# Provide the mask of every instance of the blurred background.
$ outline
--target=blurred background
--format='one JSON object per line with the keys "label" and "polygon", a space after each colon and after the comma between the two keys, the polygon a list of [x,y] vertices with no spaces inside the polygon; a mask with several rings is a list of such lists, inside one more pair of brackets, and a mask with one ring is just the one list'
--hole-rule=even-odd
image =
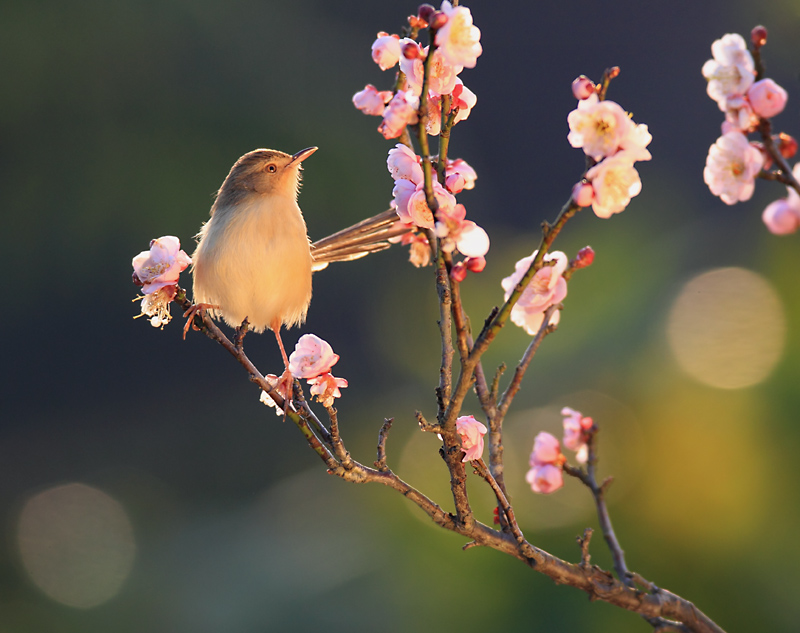
{"label": "blurred background", "polygon": [[[156,236],[177,235],[187,252],[231,164],[251,148],[321,148],[306,164],[301,203],[313,240],[387,208],[393,184],[384,164],[391,143],[375,132],[380,119],[358,113],[350,98],[368,82],[387,90],[394,76],[373,64],[369,48],[377,31],[397,32],[416,5],[362,0],[283,2],[271,0],[138,0],[63,2],[10,0],[0,8],[0,193],[4,231],[0,260],[7,299],[0,342],[0,633],[184,631],[427,631],[450,625],[465,631],[651,631],[643,620],[562,586],[493,551],[460,551],[465,539],[438,529],[397,493],[374,486],[357,487],[330,477],[296,430],[258,402],[259,393],[223,349],[193,332],[182,342],[180,318],[160,332],[139,319],[129,261]],[[788,109],[775,120],[777,130],[800,134],[797,0],[646,3],[626,1],[499,4],[477,0],[470,4],[485,53],[461,77],[479,98],[469,119],[455,127],[450,156],[464,158],[478,171],[477,187],[458,198],[493,238],[487,268],[462,286],[468,310],[477,325],[501,299],[500,280],[537,245],[540,222],[554,217],[583,168],[583,154],[566,143],[571,80],[582,72],[597,80],[608,65],[623,69],[608,93],[653,133],[652,162],[638,164],[644,189],[623,214],[601,221],[585,210],[566,229],[555,246],[571,255],[589,243],[597,253],[594,266],[573,277],[558,332],[544,342],[507,421],[507,480],[523,530],[533,543],[571,561],[580,559],[575,536],[596,523],[591,497],[572,480],[554,496],[534,496],[524,481],[528,453],[539,430],[559,431],[561,406],[578,408],[600,424],[601,474],[616,476],[609,497],[614,523],[633,570],[689,599],[730,631],[796,631],[799,495],[800,337],[792,326],[800,319],[798,236],[772,237],[760,221],[761,210],[786,191],[775,183],[759,182],[753,200],[729,208],[708,192],[701,177],[707,151],[718,135],[722,114],[707,96],[700,69],[715,38],[766,24],[768,74],[790,92]],[[451,504],[436,439],[416,430],[414,410],[434,418],[438,345],[432,269],[414,269],[400,248],[317,273],[308,323],[283,337],[290,349],[302,332],[316,332],[342,356],[335,373],[351,382],[337,405],[348,448],[369,465],[383,417],[396,418],[388,445],[390,467],[449,509]],[[530,337],[509,325],[484,360],[488,372],[503,361],[514,367]],[[282,369],[273,337],[248,336],[247,351],[264,373]],[[469,479],[478,518],[491,522],[492,501],[479,480]],[[594,563],[611,567],[599,534],[592,546]]]}

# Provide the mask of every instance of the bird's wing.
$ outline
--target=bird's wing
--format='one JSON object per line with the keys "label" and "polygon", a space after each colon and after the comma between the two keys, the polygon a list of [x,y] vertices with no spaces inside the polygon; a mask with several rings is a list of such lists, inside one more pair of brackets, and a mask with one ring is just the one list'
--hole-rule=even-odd
{"label": "bird's wing", "polygon": [[401,222],[395,210],[390,209],[381,213],[312,243],[311,250],[313,261],[312,270],[317,271],[322,269],[332,262],[354,260],[375,252],[389,248],[392,244],[390,238],[400,237],[412,230],[410,226]]}

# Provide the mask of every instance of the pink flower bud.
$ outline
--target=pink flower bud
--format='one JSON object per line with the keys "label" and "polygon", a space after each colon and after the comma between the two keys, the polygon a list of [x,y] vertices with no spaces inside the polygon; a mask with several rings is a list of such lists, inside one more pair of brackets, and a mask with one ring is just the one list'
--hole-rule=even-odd
{"label": "pink flower bud", "polygon": [[580,207],[587,207],[591,205],[594,198],[594,190],[591,184],[586,182],[579,182],[574,185],[572,192],[573,201]]}
{"label": "pink flower bud", "polygon": [[432,30],[436,30],[440,29],[445,26],[448,20],[447,16],[444,12],[440,11],[436,11],[431,17],[428,21],[429,25]]}
{"label": "pink flower bud", "polygon": [[466,265],[462,260],[453,266],[450,273],[451,278],[455,281],[460,283],[464,281],[467,275],[468,270]]}
{"label": "pink flower bud", "polygon": [[776,235],[785,235],[795,233],[800,227],[800,210],[791,204],[790,200],[786,198],[782,198],[773,202],[766,207],[762,215],[762,219],[769,231]]}
{"label": "pink flower bud", "polygon": [[466,184],[466,180],[462,174],[458,173],[454,173],[447,176],[445,180],[445,186],[451,193],[456,194],[460,193],[464,188]]}
{"label": "pink flower bud", "polygon": [[753,110],[757,115],[763,118],[770,118],[782,112],[787,102],[788,96],[785,90],[771,79],[767,78],[753,84],[747,91],[747,96]]}
{"label": "pink flower bud", "polygon": [[402,53],[404,58],[412,60],[421,57],[421,52],[418,45],[416,43],[406,42],[402,47]]}
{"label": "pink flower bud", "polygon": [[466,259],[466,268],[471,272],[475,273],[479,273],[484,270],[486,265],[486,261],[484,257],[480,256],[478,257],[470,257]]}
{"label": "pink flower bud", "polygon": [[431,4],[421,4],[418,9],[418,17],[425,22],[430,23],[432,17],[436,10]]}
{"label": "pink flower bud", "polygon": [[752,29],[751,34],[751,42],[755,48],[759,48],[763,46],[767,43],[767,37],[768,33],[766,28],[762,25],[758,25]]}
{"label": "pink flower bud", "polygon": [[535,438],[533,450],[529,461],[531,466],[539,466],[545,464],[555,464],[561,466],[564,462],[564,457],[561,453],[559,440],[551,434],[546,432],[540,432]]}
{"label": "pink flower bud", "polygon": [[589,78],[584,75],[581,75],[572,82],[572,92],[576,99],[583,100],[588,98],[593,94],[595,94],[595,85]]}
{"label": "pink flower bud", "polygon": [[484,448],[484,442],[483,437],[488,431],[487,427],[475,419],[474,416],[462,416],[456,419],[456,430],[460,437],[463,450],[465,454],[463,462],[480,459]]}
{"label": "pink flower bud", "polygon": [[782,132],[778,136],[778,145],[780,153],[783,157],[788,159],[794,157],[798,150],[798,141],[791,136]]}
{"label": "pink flower bud", "polygon": [[590,266],[593,262],[595,255],[595,253],[589,245],[579,250],[575,258],[572,263],[574,268],[584,268]]}

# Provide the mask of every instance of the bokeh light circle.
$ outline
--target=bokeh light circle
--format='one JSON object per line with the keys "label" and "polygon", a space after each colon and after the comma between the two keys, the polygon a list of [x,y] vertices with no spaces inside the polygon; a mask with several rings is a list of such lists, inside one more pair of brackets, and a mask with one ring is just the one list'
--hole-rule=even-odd
{"label": "bokeh light circle", "polygon": [[20,516],[17,535],[22,563],[33,582],[49,597],[65,605],[80,608],[91,608],[103,603],[117,594],[131,570],[135,552],[135,544],[131,524],[123,507],[107,494],[95,488],[79,483],[70,483],[48,489],[33,496],[25,503]]}
{"label": "bokeh light circle", "polygon": [[699,275],[687,282],[673,304],[668,320],[667,333],[670,347],[680,367],[688,374],[701,383],[723,389],[736,389],[752,386],[765,380],[781,357],[786,337],[786,321],[783,305],[778,295],[769,282],[759,275],[746,269],[732,267],[712,270]]}

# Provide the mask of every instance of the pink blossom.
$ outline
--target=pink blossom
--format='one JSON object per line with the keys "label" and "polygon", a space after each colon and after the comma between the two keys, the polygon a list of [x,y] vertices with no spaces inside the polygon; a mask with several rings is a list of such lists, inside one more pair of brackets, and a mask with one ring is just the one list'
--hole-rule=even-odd
{"label": "pink blossom", "polygon": [[529,464],[532,466],[547,464],[563,464],[564,458],[560,450],[560,445],[558,439],[548,432],[541,432],[535,437],[533,450],[529,459]]}
{"label": "pink blossom", "polygon": [[371,84],[367,84],[364,89],[353,96],[352,100],[356,108],[368,115],[382,116],[385,109],[385,104],[391,100],[393,95],[391,91],[379,91]]}
{"label": "pink blossom", "polygon": [[429,241],[424,234],[415,232],[410,232],[403,235],[401,243],[410,246],[409,255],[409,261],[416,267],[424,267],[430,264],[431,258],[431,253]]}
{"label": "pink blossom", "polygon": [[435,42],[442,54],[452,66],[458,67],[460,72],[461,67],[474,68],[478,57],[482,52],[480,41],[480,31],[473,23],[473,19],[470,10],[464,6],[453,7],[448,0],[444,0],[441,6],[441,11],[448,17],[445,25],[436,32]]}
{"label": "pink blossom", "polygon": [[782,198],[773,202],[766,207],[761,218],[771,233],[778,235],[783,235],[795,233],[800,227],[800,208],[792,204],[788,198]]}
{"label": "pink blossom", "polygon": [[577,108],[568,114],[568,122],[570,129],[568,140],[571,146],[575,148],[582,148],[586,154],[598,161],[617,152],[625,138],[630,135],[633,124],[623,109],[616,103],[609,100],[599,101],[597,95],[593,95],[588,98],[578,102]]}
{"label": "pink blossom", "polygon": [[769,78],[765,78],[755,83],[747,90],[747,96],[754,112],[759,116],[763,118],[771,118],[782,112],[786,104],[788,97],[786,90]]}
{"label": "pink blossom", "polygon": [[648,126],[644,124],[634,124],[632,121],[627,133],[622,139],[620,145],[620,150],[624,151],[636,161],[642,161],[651,160],[652,156],[646,148],[652,140],[652,135],[649,133]]}
{"label": "pink blossom", "polygon": [[595,85],[589,78],[584,75],[581,75],[572,82],[572,91],[575,98],[579,100],[584,100],[588,98],[593,94],[595,94]]}
{"label": "pink blossom", "polygon": [[735,95],[730,97],[726,101],[726,109],[725,111],[726,119],[723,125],[722,133],[724,134],[730,131],[740,131],[746,133],[755,129],[759,121],[758,116],[754,113],[750,103],[743,95]]}
{"label": "pink blossom", "polygon": [[308,384],[311,385],[310,392],[323,406],[328,407],[332,406],[335,398],[341,397],[340,388],[345,388],[349,385],[346,379],[334,377],[331,373],[325,373],[312,378],[307,379]]}
{"label": "pink blossom", "polygon": [[466,453],[462,461],[463,462],[480,459],[484,449],[484,442],[483,437],[487,432],[487,427],[472,416],[462,416],[456,419],[456,429],[461,439],[462,449]]}
{"label": "pink blossom", "polygon": [[[562,275],[568,264],[567,256],[562,251],[554,251],[544,256],[544,263],[554,262],[552,265],[546,265],[537,271],[513,308],[511,314],[512,321],[531,335],[536,335],[544,320],[544,313],[549,306],[562,302],[567,294],[567,284]],[[515,266],[515,272],[502,280],[501,285],[505,291],[504,300],[508,300],[516,286],[526,274],[538,251],[534,251],[532,255],[518,261]],[[550,319],[549,324],[558,324],[561,312],[556,311]]]}
{"label": "pink blossom", "polygon": [[141,302],[141,311],[139,316],[145,316],[150,317],[149,321],[152,326],[162,328],[171,320],[170,305],[176,294],[178,288],[174,285],[168,285],[160,288],[143,296]]}
{"label": "pink blossom", "polygon": [[534,493],[548,494],[557,490],[563,486],[563,476],[562,469],[552,464],[544,464],[539,466],[535,466],[528,471],[526,475],[526,480],[530,485]]}
{"label": "pink blossom", "polygon": [[394,148],[390,149],[388,153],[387,166],[391,175],[394,180],[404,179],[412,182],[416,185],[423,181],[423,172],[420,162],[420,157],[402,143],[398,143]]}
{"label": "pink blossom", "polygon": [[565,447],[577,453],[576,460],[581,463],[586,463],[588,456],[588,446],[586,440],[586,432],[590,430],[593,425],[592,419],[588,417],[584,417],[581,412],[572,409],[568,407],[564,407],[560,413],[564,416],[563,423],[563,427],[564,431],[563,440]]}
{"label": "pink blossom", "polygon": [[580,207],[588,207],[592,202],[594,195],[594,191],[592,185],[589,183],[581,181],[575,184],[572,190],[572,198],[576,205]]}
{"label": "pink blossom", "polygon": [[340,357],[334,353],[330,344],[313,334],[304,334],[298,341],[294,350],[289,358],[289,370],[293,377],[310,379],[330,371],[331,367],[337,363]]}
{"label": "pink blossom", "polygon": [[468,270],[464,261],[460,261],[453,265],[450,272],[450,278],[454,281],[459,283],[463,282],[467,278]]}
{"label": "pink blossom", "polygon": [[714,195],[718,196],[727,204],[732,205],[739,201],[748,200],[753,194],[755,183],[755,178],[761,169],[764,162],[763,154],[749,143],[746,136],[742,133],[733,131],[723,135],[710,147],[704,171],[704,180]]}
{"label": "pink blossom", "polygon": [[438,210],[436,215],[437,219],[434,229],[435,234],[442,240],[442,249],[447,252],[451,252],[456,249],[467,257],[482,257],[488,252],[490,241],[488,236],[484,230],[473,222],[465,219],[466,211],[464,205],[458,203],[452,207],[443,207]]}
{"label": "pink blossom", "polygon": [[465,261],[466,267],[470,272],[479,273],[485,269],[486,265],[486,261],[485,257],[481,256],[476,256],[474,257],[468,257]]}
{"label": "pink blossom", "polygon": [[752,57],[742,36],[738,34],[727,34],[720,39],[715,41],[711,47],[713,59],[706,61],[702,68],[702,74],[708,80],[707,91],[709,97],[716,101],[723,112],[727,109],[726,101],[732,96],[745,94],[754,81],[755,67]]}
{"label": "pink blossom", "polygon": [[593,211],[599,218],[608,218],[612,215],[623,211],[627,206],[632,198],[641,192],[641,181],[638,173],[633,166],[635,158],[625,151],[621,151],[616,154],[601,161],[587,172],[586,178],[591,181],[594,193],[592,204]]}
{"label": "pink blossom", "polygon": [[143,294],[153,293],[167,286],[174,286],[178,281],[180,273],[191,263],[191,259],[180,247],[180,242],[178,238],[173,236],[165,236],[150,241],[150,250],[142,252],[132,259],[132,263],[135,275],[141,283]]}
{"label": "pink blossom", "polygon": [[[435,223],[433,214],[428,206],[424,189],[424,183],[419,183],[409,195],[409,186],[402,183],[409,182],[400,180],[395,182],[393,193],[395,197],[395,206],[399,217],[405,222],[424,228],[434,228]],[[455,207],[456,203],[455,197],[436,181],[432,184],[434,195],[442,212],[447,213]]]}
{"label": "pink blossom", "polygon": [[[429,73],[428,88],[433,95],[445,95],[452,93],[456,83],[456,74],[461,70],[455,68],[445,60],[440,49],[434,51]],[[400,57],[400,69],[406,75],[408,88],[417,96],[421,95],[424,76],[424,64],[430,47],[426,47],[421,53],[419,57],[410,58]],[[413,39],[405,38],[403,43],[413,43]]]}
{"label": "pink blossom", "polygon": [[394,35],[390,35],[385,32],[380,32],[372,45],[372,57],[382,70],[386,70],[396,65],[401,57],[401,44],[398,36]]}
{"label": "pink blossom", "polygon": [[[264,378],[271,387],[275,388],[285,400],[287,396],[287,388],[290,385],[280,385],[278,377],[273,374],[267,374]],[[284,413],[282,407],[278,407],[276,403],[266,390],[262,390],[260,397],[260,402],[269,407],[275,408],[275,414],[282,417]]]}
{"label": "pink blossom", "polygon": [[472,108],[477,104],[477,95],[464,85],[460,78],[456,78],[456,84],[452,92],[453,97],[452,108],[458,107],[459,110],[453,123],[457,123],[468,118]]}
{"label": "pink blossom", "polygon": [[387,106],[383,114],[383,120],[377,129],[386,139],[395,138],[401,135],[407,124],[417,123],[417,110],[419,106],[419,98],[410,91],[398,91]]}
{"label": "pink blossom", "polygon": [[[454,175],[461,176],[464,182],[463,189],[470,190],[474,188],[477,177],[477,173],[467,162],[459,158],[448,162],[445,173],[447,178]],[[454,194],[459,192],[453,191]]]}
{"label": "pink blossom", "polygon": [[393,199],[390,206],[395,209],[398,215],[403,222],[410,225],[413,221],[408,210],[408,203],[411,197],[417,191],[417,185],[409,180],[401,179],[395,181],[393,192]]}

